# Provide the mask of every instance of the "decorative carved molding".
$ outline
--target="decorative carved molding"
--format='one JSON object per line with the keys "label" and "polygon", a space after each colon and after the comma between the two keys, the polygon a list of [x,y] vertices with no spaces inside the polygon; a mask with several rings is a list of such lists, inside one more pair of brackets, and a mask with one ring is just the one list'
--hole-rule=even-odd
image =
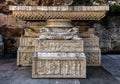
{"label": "decorative carved molding", "polygon": [[105,12],[109,10],[109,6],[72,6],[74,7],[68,6],[70,7],[66,6],[59,6],[61,7],[53,6],[51,7],[47,6],[49,7],[45,6],[11,6],[10,9],[11,10],[13,11],[13,15],[17,18],[25,20],[40,20],[55,19],[63,19],[78,20],[99,20],[105,16]]}
{"label": "decorative carved molding", "polygon": [[38,39],[42,39],[40,40],[47,39],[58,39],[56,40],[63,39],[67,39],[65,40],[72,39],[77,39],[77,40],[81,39],[78,35],[79,30],[77,29],[79,28],[74,28],[76,27],[72,28],[65,32],[56,32],[52,31],[48,28],[41,28],[40,32],[41,30],[41,34]]}
{"label": "decorative carved molding", "polygon": [[[50,78],[86,78],[86,58],[84,54],[78,53],[69,53],[69,54],[65,53],[53,53],[55,54],[59,54],[60,55],[58,56],[62,58],[55,58],[54,60],[54,57],[48,56],[51,58],[47,58],[47,59],[43,57],[42,59],[36,56],[37,57],[33,57],[32,75],[33,78],[47,78],[45,77]],[[69,57],[70,55],[71,54],[71,55],[75,56],[75,57]],[[51,53],[47,53],[45,54],[51,55]],[[67,59],[63,57],[66,56],[67,58]],[[77,55],[75,54],[78,54],[78,58],[77,56],[76,58]]]}
{"label": "decorative carved molding", "polygon": [[83,47],[84,45],[83,44],[83,40],[82,39],[80,40],[37,40],[35,44],[36,44],[35,47],[35,51],[38,52],[83,52],[84,51]]}

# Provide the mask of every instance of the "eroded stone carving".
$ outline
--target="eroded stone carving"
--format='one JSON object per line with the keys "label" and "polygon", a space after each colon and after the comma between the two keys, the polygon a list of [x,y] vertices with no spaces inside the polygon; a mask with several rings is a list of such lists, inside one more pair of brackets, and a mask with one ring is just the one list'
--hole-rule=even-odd
{"label": "eroded stone carving", "polygon": [[35,50],[37,52],[83,52],[83,40],[82,39],[80,40],[37,40],[35,44],[36,44],[35,47],[36,45]]}
{"label": "eroded stone carving", "polygon": [[32,64],[32,57],[34,56],[35,48],[36,47],[19,47],[17,51],[17,65],[20,66],[31,66]]}
{"label": "eroded stone carving", "polygon": [[[86,61],[84,53],[52,53],[55,55],[51,57],[52,54],[51,53],[42,53],[38,56],[36,55],[33,60],[32,75],[33,78],[45,78],[43,77],[47,78],[45,77],[52,78],[85,78],[86,76]],[[46,60],[46,56],[45,56],[46,54],[48,58]],[[56,54],[57,56],[57,57],[55,56]],[[41,55],[43,54],[43,56]]]}
{"label": "eroded stone carving", "polygon": [[36,6],[34,5],[47,6],[54,6],[67,5],[71,5],[72,4],[74,0],[25,0],[25,5],[31,5]]}
{"label": "eroded stone carving", "polygon": [[37,39],[30,37],[21,37],[20,40],[19,44],[21,44],[18,46],[28,46],[26,47],[31,46],[35,46],[35,40]]}
{"label": "eroded stone carving", "polygon": [[41,34],[38,39],[41,40],[42,40],[45,39],[43,40],[48,39],[66,39],[66,40],[70,39],[74,39],[78,40],[81,39],[78,35],[78,31],[79,33],[78,28],[74,28],[76,27],[72,28],[65,32],[55,32],[51,30],[48,28],[43,28],[39,31],[41,31]]}
{"label": "eroded stone carving", "polygon": [[29,28],[25,28],[27,29],[24,29],[25,33],[24,36],[29,36],[33,37],[37,37],[41,34],[38,32],[36,32]]}

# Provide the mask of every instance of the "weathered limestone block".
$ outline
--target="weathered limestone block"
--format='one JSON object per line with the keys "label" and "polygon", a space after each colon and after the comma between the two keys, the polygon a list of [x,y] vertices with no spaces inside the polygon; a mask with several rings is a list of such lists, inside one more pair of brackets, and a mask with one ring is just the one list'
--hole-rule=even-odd
{"label": "weathered limestone block", "polygon": [[86,56],[87,60],[87,66],[100,66],[101,64],[101,51],[99,47],[99,38],[95,36],[93,37],[95,38],[83,38],[84,42],[84,52]]}
{"label": "weathered limestone block", "polygon": [[84,43],[84,52],[86,56],[87,62],[87,66],[100,66],[101,64],[101,51],[99,47],[99,38],[98,37],[94,35],[94,28],[89,28],[88,31],[81,33],[80,34],[81,37],[83,37]]}
{"label": "weathered limestone block", "polygon": [[101,51],[99,47],[85,47],[84,50],[85,56],[86,54],[87,62],[87,66],[101,66]]}
{"label": "weathered limestone block", "polygon": [[35,42],[36,38],[28,37],[23,37],[25,36],[21,37],[19,42],[19,46],[35,46]]}
{"label": "weathered limestone block", "polygon": [[34,56],[35,48],[36,47],[19,47],[17,53],[17,65],[20,66],[31,66],[32,64],[32,57]]}
{"label": "weathered limestone block", "polygon": [[36,40],[36,41],[35,45],[36,43],[35,47],[36,45],[35,51],[38,52],[75,52],[73,53],[78,52],[83,52],[83,40],[82,39],[80,40]]}
{"label": "weathered limestone block", "polygon": [[[80,30],[81,33],[79,33],[80,35],[80,37],[87,38],[88,38],[92,37],[93,39],[93,35],[95,38],[94,32],[94,28],[88,28],[88,30],[83,32]],[[82,29],[85,30],[85,28]]]}
{"label": "weathered limestone block", "polygon": [[99,38],[83,38],[84,42],[84,47],[99,47]]}
{"label": "weathered limestone block", "polygon": [[41,52],[37,52],[35,57],[33,57],[32,72],[32,78],[86,78],[86,57],[84,53],[56,53],[58,52],[54,53],[50,53],[44,52],[46,53]]}

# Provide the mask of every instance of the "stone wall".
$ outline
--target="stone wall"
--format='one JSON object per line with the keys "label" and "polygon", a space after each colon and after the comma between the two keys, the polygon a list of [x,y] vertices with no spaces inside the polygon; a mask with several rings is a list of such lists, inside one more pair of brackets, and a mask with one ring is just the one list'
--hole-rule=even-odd
{"label": "stone wall", "polygon": [[103,26],[98,23],[97,23],[94,25],[95,29],[95,33],[100,39],[100,46],[102,50],[102,52],[117,53],[119,53],[120,49],[120,16],[114,16],[110,18],[109,21],[108,28],[107,28]]}

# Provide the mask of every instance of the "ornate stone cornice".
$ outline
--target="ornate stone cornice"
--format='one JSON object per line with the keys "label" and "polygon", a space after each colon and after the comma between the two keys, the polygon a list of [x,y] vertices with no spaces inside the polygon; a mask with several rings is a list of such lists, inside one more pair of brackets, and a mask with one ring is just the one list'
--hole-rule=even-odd
{"label": "ornate stone cornice", "polygon": [[13,11],[56,11],[54,12],[59,11],[105,11],[109,10],[109,6],[10,6],[9,9]]}
{"label": "ornate stone cornice", "polygon": [[20,19],[27,20],[40,20],[55,19],[63,19],[78,20],[99,20],[105,16],[106,10],[107,12],[109,10],[109,6],[10,6],[10,10],[14,11],[13,12],[13,15],[18,18]]}

